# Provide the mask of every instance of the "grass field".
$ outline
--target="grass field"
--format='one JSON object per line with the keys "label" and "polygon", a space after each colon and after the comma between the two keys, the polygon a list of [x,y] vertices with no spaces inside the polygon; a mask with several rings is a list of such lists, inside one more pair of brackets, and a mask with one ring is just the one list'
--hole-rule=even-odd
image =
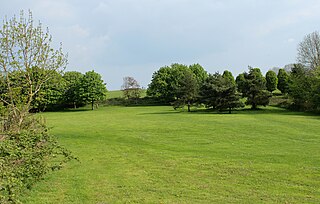
{"label": "grass field", "polygon": [[295,113],[275,108],[270,108],[259,111],[238,111],[231,115],[200,112],[187,113],[174,111],[171,107],[105,107],[94,111],[76,111],[52,113],[45,113],[48,124],[52,128],[51,132],[59,137],[60,142],[77,156],[81,162],[73,161],[67,164],[62,170],[51,173],[42,181],[35,186],[23,196],[23,203],[156,203],[320,203],[320,117],[301,113]]}

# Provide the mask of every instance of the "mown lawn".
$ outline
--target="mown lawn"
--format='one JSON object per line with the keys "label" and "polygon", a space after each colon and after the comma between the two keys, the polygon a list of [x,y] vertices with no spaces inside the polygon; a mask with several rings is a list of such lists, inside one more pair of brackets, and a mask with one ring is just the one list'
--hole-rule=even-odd
{"label": "mown lawn", "polygon": [[231,115],[202,112],[187,113],[174,111],[171,107],[105,107],[94,111],[76,111],[52,113],[45,114],[52,133],[58,136],[61,143],[75,154],[81,161],[68,163],[62,170],[51,173],[42,181],[34,186],[23,198],[23,203],[161,203],[320,203],[320,116],[288,112],[282,109],[270,108],[259,111],[238,111]]}

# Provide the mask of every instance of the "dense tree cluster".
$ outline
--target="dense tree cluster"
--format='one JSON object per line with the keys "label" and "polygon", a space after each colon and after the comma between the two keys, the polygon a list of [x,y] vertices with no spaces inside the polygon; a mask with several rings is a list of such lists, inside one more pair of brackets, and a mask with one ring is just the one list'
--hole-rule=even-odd
{"label": "dense tree cluster", "polygon": [[[43,83],[42,88],[32,97],[32,101],[30,104],[29,111],[33,112],[37,112],[49,110],[55,110],[63,108],[67,108],[71,107],[75,108],[83,106],[87,104],[91,104],[92,110],[97,102],[105,99],[106,93],[106,87],[101,77],[101,75],[93,71],[89,71],[84,74],[74,71],[69,71],[64,73],[56,71],[51,71],[50,77],[47,81]],[[24,81],[22,72],[15,72],[10,75],[19,84]],[[38,68],[35,74],[39,74],[46,71]],[[0,93],[3,96],[7,95],[7,92],[4,88]],[[23,87],[22,85],[20,93],[23,94],[27,91]],[[2,81],[2,87],[6,85]]]}
{"label": "dense tree cluster", "polygon": [[[178,64],[173,64],[170,66],[162,67],[153,74],[152,80],[147,91],[148,95],[173,104],[175,108],[187,105],[189,112],[191,104],[203,104],[208,108],[214,109],[222,111],[227,109],[230,113],[233,108],[243,107],[244,105],[241,101],[241,96],[246,98],[246,104],[251,105],[252,109],[256,109],[260,104],[266,106],[269,102],[271,94],[267,89],[266,85],[267,83],[266,79],[258,68],[250,68],[248,73],[243,73],[238,76],[236,81],[230,71],[226,70],[222,75],[218,73],[208,75],[206,71],[198,64],[189,66]],[[276,75],[272,74],[275,79],[271,80],[269,86],[273,85],[273,91],[276,84]],[[197,70],[193,68],[197,66]]]}

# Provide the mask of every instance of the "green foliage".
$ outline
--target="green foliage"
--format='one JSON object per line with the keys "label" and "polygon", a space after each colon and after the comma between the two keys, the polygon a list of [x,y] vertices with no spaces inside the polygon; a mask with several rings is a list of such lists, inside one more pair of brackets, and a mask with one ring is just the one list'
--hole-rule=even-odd
{"label": "green foliage", "polygon": [[176,89],[177,91],[176,87],[179,87],[179,83],[184,75],[185,72],[188,68],[189,70],[188,66],[180,64],[172,64],[169,68],[169,66],[162,67],[157,71],[153,74],[151,82],[148,87],[147,91],[147,95],[151,97],[156,97],[165,102],[172,102],[176,100],[177,96]]}
{"label": "green foliage", "polygon": [[15,203],[19,202],[20,195],[26,188],[30,188],[35,182],[40,180],[48,171],[58,169],[67,161],[72,158],[70,152],[63,148],[58,144],[56,139],[53,135],[49,134],[43,119],[37,119],[30,117],[23,122],[23,129],[19,132],[1,132],[0,137],[0,203]]}
{"label": "green foliage", "polygon": [[82,73],[75,71],[64,72],[63,78],[66,82],[66,88],[63,101],[64,101],[65,105],[70,106],[70,105],[76,108],[80,106],[84,105],[84,101],[81,95],[80,89],[81,87],[81,83],[83,79],[84,75]]}
{"label": "green foliage", "polygon": [[103,100],[106,98],[107,89],[102,79],[101,75],[93,71],[87,71],[81,81],[81,86],[80,90],[81,96],[85,102],[90,103],[91,103],[92,109],[93,111],[95,102]]}
{"label": "green foliage", "polygon": [[277,76],[275,72],[271,70],[269,70],[266,74],[266,86],[268,91],[271,92],[275,91],[277,88],[278,80]]}
{"label": "green foliage", "polygon": [[278,84],[277,87],[283,94],[288,93],[289,87],[289,76],[287,72],[283,69],[279,69],[278,75],[277,76],[278,80]]}
{"label": "green foliage", "polygon": [[245,90],[246,79],[245,78],[245,73],[243,73],[239,74],[236,78],[236,80],[237,90],[241,93],[243,93]]}
{"label": "green foliage", "polygon": [[176,98],[176,100],[173,105],[174,107],[175,108],[187,105],[188,107],[188,112],[191,112],[190,108],[192,104],[193,103],[194,103],[198,96],[199,88],[199,82],[197,79],[195,74],[189,69],[185,69],[182,77],[179,79],[178,84],[175,88]]}
{"label": "green foliage", "polygon": [[31,108],[40,111],[44,111],[48,109],[53,110],[59,106],[62,105],[66,88],[66,82],[60,73],[56,72],[57,71],[52,71],[51,77],[44,83],[41,90],[35,95],[33,100],[31,104]]}
{"label": "green foliage", "polygon": [[216,109],[220,111],[227,110],[231,113],[231,110],[237,108],[243,107],[244,105],[240,100],[240,95],[236,92],[236,88],[235,84],[231,81],[229,77],[224,77],[219,74],[220,73],[216,73],[213,75],[209,75],[209,76],[201,88],[200,93],[201,97],[200,101],[205,104],[207,108],[211,108]]}
{"label": "green foliage", "polygon": [[223,79],[224,78],[230,83],[235,86],[236,84],[235,80],[231,72],[227,70],[225,70],[222,75]]}
{"label": "green foliage", "polygon": [[208,76],[208,74],[203,67],[199,64],[192,64],[194,65],[190,65],[189,68],[194,74],[196,79],[197,79],[198,85],[198,87],[202,86],[202,85]]}
{"label": "green foliage", "polygon": [[300,64],[296,64],[292,70],[290,74],[289,87],[289,96],[293,99],[293,104],[292,108],[299,110],[306,111],[320,111],[320,83],[319,75],[317,69],[310,70],[306,68]]}
{"label": "green foliage", "polygon": [[22,12],[19,20],[15,18],[9,20],[4,20],[2,28],[0,31],[0,99],[1,103],[0,124],[0,203],[18,203],[20,194],[25,188],[29,188],[47,172],[52,169],[60,167],[64,160],[70,156],[69,152],[59,146],[56,140],[52,135],[48,134],[47,129],[42,121],[29,114],[30,109],[35,108],[42,109],[57,102],[61,97],[64,84],[61,76],[59,72],[66,66],[67,62],[66,56],[61,49],[55,50],[50,47],[51,37],[49,33],[42,30],[41,24],[34,26],[31,12],[29,12],[29,18],[25,18]]}
{"label": "green foliage", "polygon": [[253,106],[250,108],[254,109],[257,109],[257,106],[261,105],[265,106],[268,105],[270,96],[272,95],[266,90],[266,80],[262,74],[259,68],[249,68],[249,73],[244,73],[244,76],[245,80],[243,84],[242,91],[243,96],[248,98],[247,99],[246,104]]}

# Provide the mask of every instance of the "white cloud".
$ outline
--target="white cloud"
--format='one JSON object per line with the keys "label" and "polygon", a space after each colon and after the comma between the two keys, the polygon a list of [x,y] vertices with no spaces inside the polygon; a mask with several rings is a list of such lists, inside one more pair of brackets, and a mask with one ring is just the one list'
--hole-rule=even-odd
{"label": "white cloud", "polygon": [[88,31],[89,30],[82,27],[78,24],[74,24],[76,25],[72,25],[69,29],[69,30],[71,33],[72,37],[76,37],[75,36],[82,38],[85,38],[90,36],[90,32]]}

